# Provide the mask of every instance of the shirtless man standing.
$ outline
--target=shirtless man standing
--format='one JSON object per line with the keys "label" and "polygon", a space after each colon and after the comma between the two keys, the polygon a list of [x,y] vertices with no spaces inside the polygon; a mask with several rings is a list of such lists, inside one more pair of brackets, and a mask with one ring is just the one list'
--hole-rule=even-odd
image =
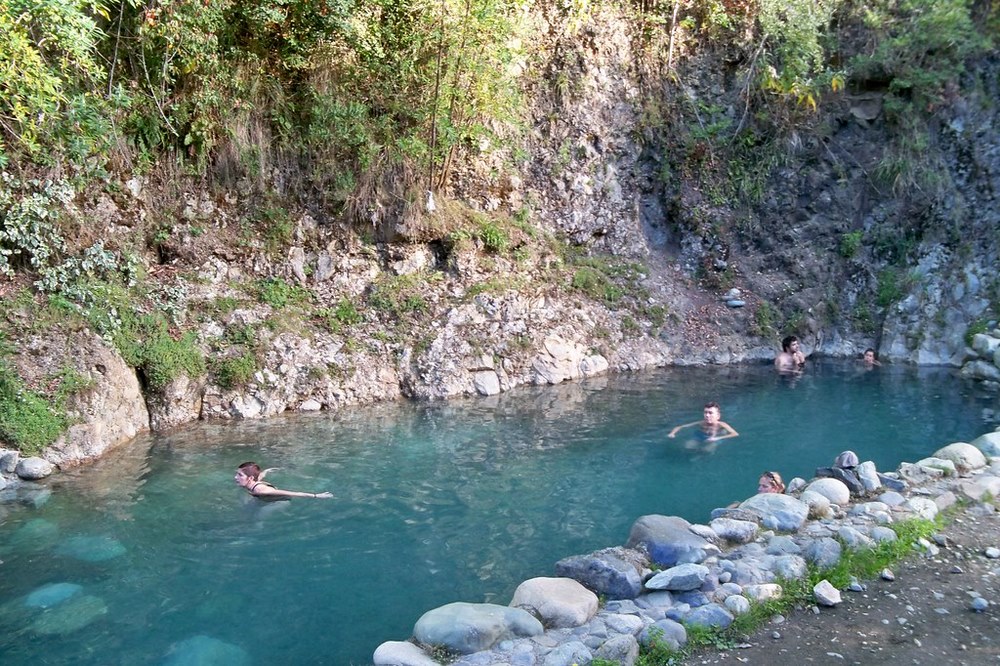
{"label": "shirtless man standing", "polygon": [[738,432],[727,423],[721,420],[721,409],[718,403],[710,402],[705,405],[703,413],[703,420],[676,426],[668,433],[668,438],[674,438],[681,429],[693,426],[700,425],[702,438],[706,442],[711,443],[738,436]]}
{"label": "shirtless man standing", "polygon": [[775,367],[778,371],[783,373],[792,372],[800,372],[805,364],[805,355],[800,351],[798,338],[794,336],[787,336],[782,341],[782,352],[777,355],[774,362]]}

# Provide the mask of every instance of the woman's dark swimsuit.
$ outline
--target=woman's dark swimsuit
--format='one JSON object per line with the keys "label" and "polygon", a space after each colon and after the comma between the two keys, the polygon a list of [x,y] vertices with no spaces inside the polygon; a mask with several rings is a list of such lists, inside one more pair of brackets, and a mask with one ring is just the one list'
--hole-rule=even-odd
{"label": "woman's dark swimsuit", "polygon": [[263,485],[274,489],[273,485],[263,481],[255,481],[251,486],[247,488],[248,492],[256,498],[266,501],[273,501],[286,500],[290,498],[282,496],[262,495],[257,495],[253,492],[258,486]]}

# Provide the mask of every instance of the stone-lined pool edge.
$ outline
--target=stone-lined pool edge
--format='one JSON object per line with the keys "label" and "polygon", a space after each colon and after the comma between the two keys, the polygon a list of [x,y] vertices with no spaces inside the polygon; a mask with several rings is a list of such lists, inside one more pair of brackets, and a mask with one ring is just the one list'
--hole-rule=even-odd
{"label": "stone-lined pool edge", "polygon": [[[999,428],[968,443],[956,442],[915,463],[901,463],[895,472],[880,475],[869,460],[857,468],[864,492],[852,497],[847,485],[834,478],[792,479],[785,494],[758,494],[735,507],[713,510],[709,524],[693,524],[677,516],[649,515],[636,519],[625,544],[557,561],[554,577],[531,578],[517,587],[509,605],[455,602],[425,612],[416,623],[411,638],[382,643],[373,654],[374,666],[572,666],[584,666],[597,658],[632,666],[638,657],[640,646],[654,634],[676,649],[687,642],[685,624],[723,628],[750,609],[750,602],[782,595],[777,579],[797,579],[806,576],[808,563],[823,569],[836,565],[844,549],[866,549],[897,536],[887,525],[913,517],[932,518],[962,497],[976,502],[987,496],[1000,497],[1000,432]],[[819,605],[837,603],[839,590],[816,590]],[[441,649],[458,657],[442,663],[432,655]]]}

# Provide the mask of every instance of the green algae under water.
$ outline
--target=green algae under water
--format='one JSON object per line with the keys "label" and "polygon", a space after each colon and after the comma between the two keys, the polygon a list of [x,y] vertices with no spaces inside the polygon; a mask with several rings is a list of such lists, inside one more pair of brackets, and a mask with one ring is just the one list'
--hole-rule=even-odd
{"label": "green algae under water", "polygon": [[[635,518],[654,512],[705,523],[712,508],[753,495],[759,473],[769,469],[804,478],[848,447],[886,471],[904,460],[916,460],[953,441],[967,441],[992,428],[998,397],[944,369],[875,368],[833,362],[814,364],[794,382],[766,368],[679,368],[515,391],[498,397],[426,404],[399,403],[263,421],[197,425],[172,432],[145,436],[93,465],[55,475],[47,502],[0,504],[0,661],[4,664],[161,664],[206,663],[366,664],[381,641],[406,639],[422,612],[452,601],[507,603],[517,583],[534,576],[551,576],[557,559],[623,543]],[[335,499],[265,503],[250,497],[233,482],[234,468],[246,459],[281,468],[268,478],[280,487],[310,491],[331,490]],[[742,434],[709,453],[665,437],[671,426],[700,419],[701,405],[711,399],[722,403],[723,418]]]}

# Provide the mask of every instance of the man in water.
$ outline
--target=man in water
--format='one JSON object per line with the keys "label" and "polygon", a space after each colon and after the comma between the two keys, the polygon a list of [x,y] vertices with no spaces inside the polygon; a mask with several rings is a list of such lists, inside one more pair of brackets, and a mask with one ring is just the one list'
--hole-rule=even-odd
{"label": "man in water", "polygon": [[879,361],[877,360],[875,351],[871,348],[869,348],[864,351],[863,358],[863,362],[865,366],[869,368],[881,365]]}
{"label": "man in water", "polygon": [[[700,426],[700,433],[702,440],[711,445],[705,450],[714,451],[716,442],[721,440],[739,436],[738,432],[727,423],[721,420],[721,408],[717,402],[709,402],[704,407],[702,420],[676,426],[668,433],[668,438],[674,438],[680,430],[693,426]],[[690,440],[687,448],[692,448],[697,444],[697,440]]]}
{"label": "man in water", "polygon": [[805,356],[800,350],[799,342],[797,336],[787,336],[782,341],[782,352],[777,355],[774,362],[775,367],[779,372],[784,373],[800,372],[805,364]]}

